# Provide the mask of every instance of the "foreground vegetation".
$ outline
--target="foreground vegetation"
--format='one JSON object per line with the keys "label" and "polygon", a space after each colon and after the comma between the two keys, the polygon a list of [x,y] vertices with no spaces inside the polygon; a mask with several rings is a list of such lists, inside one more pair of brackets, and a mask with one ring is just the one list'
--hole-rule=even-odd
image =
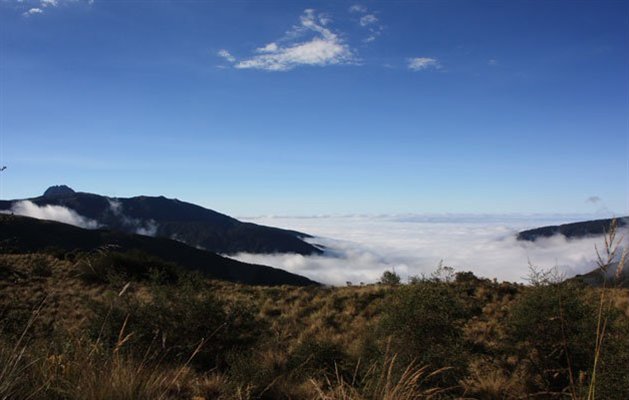
{"label": "foreground vegetation", "polygon": [[258,287],[213,281],[179,271],[177,267],[139,253],[121,253],[105,250],[95,253],[0,254],[0,399],[394,399],[453,398],[503,399],[528,398],[629,399],[629,294],[626,289],[594,289],[576,281],[561,282],[541,273],[534,273],[531,285],[500,283],[443,268],[430,277],[418,277],[403,285],[391,272],[383,276],[383,284],[334,288],[318,287]]}

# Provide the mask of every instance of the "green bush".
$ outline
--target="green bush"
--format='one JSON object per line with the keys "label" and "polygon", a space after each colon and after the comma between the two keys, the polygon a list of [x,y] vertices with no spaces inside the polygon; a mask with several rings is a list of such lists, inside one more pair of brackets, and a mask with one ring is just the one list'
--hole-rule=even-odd
{"label": "green bush", "polygon": [[602,348],[601,360],[597,370],[596,389],[596,398],[614,400],[624,400],[629,399],[629,375],[627,372],[627,366],[629,366],[629,320],[615,309],[612,309],[608,321],[608,328]]}
{"label": "green bush", "polygon": [[[98,303],[92,305],[98,317],[93,320],[90,331],[94,338],[99,338],[112,347],[116,346],[121,336],[131,335],[126,346],[140,354],[151,349],[160,353],[160,357],[166,360],[184,362],[192,355],[199,344],[203,342],[199,352],[195,355],[192,364],[201,369],[226,366],[226,357],[228,353],[237,349],[241,351],[255,342],[259,336],[260,324],[254,320],[255,311],[241,303],[226,303],[216,298],[209,290],[200,288],[188,282],[175,286],[152,286],[151,301],[125,300],[117,297],[108,304]],[[126,322],[124,334],[119,334]]]}
{"label": "green bush", "polygon": [[405,366],[412,362],[421,366],[429,365],[431,369],[446,367],[451,368],[448,373],[440,375],[440,379],[455,383],[455,375],[460,376],[467,363],[467,358],[463,343],[462,326],[467,316],[467,311],[450,284],[437,281],[416,281],[418,282],[397,288],[385,302],[383,312],[378,331],[380,338],[388,338],[389,352],[398,356],[398,365]]}
{"label": "green bush", "polygon": [[401,282],[401,278],[398,274],[393,271],[384,271],[379,281],[380,284],[389,285],[399,285]]}
{"label": "green bush", "polygon": [[521,358],[527,361],[539,379],[534,382],[535,389],[553,392],[560,392],[570,386],[570,372],[576,382],[579,376],[588,376],[592,367],[596,340],[597,314],[595,305],[589,303],[585,300],[583,288],[573,283],[554,283],[550,284],[538,284],[527,289],[513,306],[507,323],[509,331]]}
{"label": "green bush", "polygon": [[295,373],[310,377],[314,376],[335,375],[337,371],[341,374],[351,367],[347,355],[339,344],[328,341],[309,338],[301,342],[291,354],[288,363],[288,368],[291,373]]}

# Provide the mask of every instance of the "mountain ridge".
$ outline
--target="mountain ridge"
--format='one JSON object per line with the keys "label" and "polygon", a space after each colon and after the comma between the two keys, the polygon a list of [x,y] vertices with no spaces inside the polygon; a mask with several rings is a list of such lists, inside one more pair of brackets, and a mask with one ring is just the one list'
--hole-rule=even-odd
{"label": "mountain ridge", "polygon": [[0,201],[0,210],[11,211],[20,202],[29,201],[38,207],[57,206],[69,209],[83,217],[96,222],[99,226],[127,233],[139,233],[181,241],[191,246],[222,254],[234,254],[242,252],[255,253],[297,253],[302,255],[321,254],[322,250],[304,240],[313,237],[305,233],[243,222],[229,216],[201,206],[176,199],[169,199],[163,196],[139,196],[124,198],[111,197],[85,192],[76,192],[64,185],[49,188],[44,195],[31,198]]}
{"label": "mountain ridge", "polygon": [[272,267],[245,263],[203,250],[197,249],[172,239],[125,233],[102,229],[85,229],[59,222],[12,215],[0,214],[0,247],[3,253],[71,252],[76,251],[90,252],[104,248],[115,248],[117,252],[140,251],[188,270],[198,271],[211,278],[233,282],[260,285],[281,285],[285,284],[300,286],[317,285],[319,284],[305,277]]}
{"label": "mountain ridge", "polygon": [[624,217],[593,220],[557,225],[552,225],[521,231],[517,235],[517,240],[524,241],[534,241],[540,238],[545,238],[560,234],[569,239],[582,238],[592,236],[602,235],[609,231],[613,220],[617,220],[617,226],[621,228],[625,227],[629,220],[629,216]]}

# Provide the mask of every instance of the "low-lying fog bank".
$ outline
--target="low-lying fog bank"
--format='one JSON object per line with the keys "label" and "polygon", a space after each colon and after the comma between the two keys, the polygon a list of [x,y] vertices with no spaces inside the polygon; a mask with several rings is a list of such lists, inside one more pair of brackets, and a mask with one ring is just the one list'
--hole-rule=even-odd
{"label": "low-lying fog bank", "polygon": [[442,259],[445,265],[454,267],[458,271],[471,271],[479,276],[511,281],[524,281],[529,274],[529,262],[539,267],[548,268],[556,266],[567,276],[588,272],[596,267],[595,245],[603,246],[602,238],[591,238],[567,240],[561,235],[533,242],[517,241],[515,236],[519,231],[543,226],[603,218],[599,215],[539,215],[529,216],[489,215],[407,215],[403,216],[333,216],[311,217],[267,217],[243,218],[251,222],[302,231],[316,236],[311,242],[326,246],[330,256],[304,256],[293,254],[263,255],[242,253],[233,257],[241,261],[271,265],[297,273],[326,284],[343,285],[348,281],[354,284],[376,282],[384,270],[393,269],[404,278],[433,272]]}

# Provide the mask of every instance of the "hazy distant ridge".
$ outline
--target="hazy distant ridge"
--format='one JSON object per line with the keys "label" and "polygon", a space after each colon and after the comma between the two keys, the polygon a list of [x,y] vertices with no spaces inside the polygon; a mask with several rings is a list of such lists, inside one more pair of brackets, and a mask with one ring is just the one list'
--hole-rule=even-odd
{"label": "hazy distant ridge", "polygon": [[[581,238],[591,236],[602,235],[610,230],[610,226],[613,219],[602,219],[595,220],[543,227],[522,231],[518,233],[517,240],[533,241],[539,238],[549,237],[560,234],[570,239],[577,238]],[[623,227],[627,225],[628,217],[617,218],[618,227]]]}

